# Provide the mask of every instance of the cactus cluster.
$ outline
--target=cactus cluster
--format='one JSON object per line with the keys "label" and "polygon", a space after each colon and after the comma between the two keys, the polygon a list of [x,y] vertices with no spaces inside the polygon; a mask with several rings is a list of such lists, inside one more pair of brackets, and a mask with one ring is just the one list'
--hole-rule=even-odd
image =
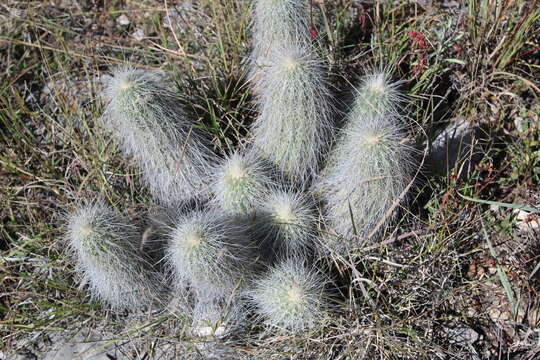
{"label": "cactus cluster", "polygon": [[251,141],[248,147],[221,158],[212,149],[211,137],[189,117],[176,93],[166,85],[163,74],[126,67],[115,71],[106,81],[105,98],[107,105],[103,119],[127,156],[134,156],[155,201],[165,210],[164,221],[157,234],[163,247],[165,269],[156,270],[149,265],[136,228],[100,202],[80,207],[69,217],[67,236],[77,262],[92,295],[116,308],[134,309],[156,305],[152,299],[165,294],[183,303],[182,311],[190,312],[193,334],[224,336],[245,327],[246,323],[257,319],[275,329],[298,332],[321,325],[331,309],[331,276],[313,265],[328,253],[321,248],[340,254],[359,246],[369,236],[375,241],[381,224],[389,224],[395,215],[392,211],[411,179],[412,151],[404,142],[400,112],[402,97],[385,72],[376,72],[366,76],[354,93],[355,98],[342,129],[338,130],[332,120],[338,116],[325,75],[324,64],[309,34],[306,2],[298,0],[257,0],[254,7],[253,48],[249,71],[257,99],[258,115],[251,129]]}

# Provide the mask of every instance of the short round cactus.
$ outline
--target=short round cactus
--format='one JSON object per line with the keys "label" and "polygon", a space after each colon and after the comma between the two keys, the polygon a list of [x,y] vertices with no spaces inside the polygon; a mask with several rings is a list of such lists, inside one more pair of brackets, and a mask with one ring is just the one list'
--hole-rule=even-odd
{"label": "short round cactus", "polygon": [[261,237],[265,239],[265,243],[270,243],[276,255],[295,256],[302,256],[306,254],[316,247],[316,240],[317,220],[314,202],[308,195],[292,191],[280,190],[273,190],[269,196],[265,198],[261,207],[261,216],[257,218],[257,223],[261,225],[257,227]]}
{"label": "short round cactus", "polygon": [[264,74],[261,81],[260,114],[253,125],[253,147],[257,154],[271,162],[284,174],[287,179],[299,187],[304,188],[318,171],[320,162],[328,147],[332,134],[332,112],[331,97],[324,79],[321,61],[314,57],[312,49],[306,46],[300,47],[296,46],[279,49],[272,58],[272,64]]}
{"label": "short round cactus", "polygon": [[133,156],[139,161],[144,179],[154,197],[161,203],[168,204],[204,195],[208,192],[208,174],[216,158],[212,151],[211,141],[205,133],[196,127],[179,104],[179,97],[167,87],[163,74],[155,71],[136,70],[128,67],[116,70],[107,80],[105,94],[107,105],[104,117],[105,123],[119,141],[126,155]]}
{"label": "short round cactus", "polygon": [[98,201],[91,204],[80,207],[69,216],[66,236],[71,250],[77,262],[77,268],[81,273],[83,280],[89,284],[90,293],[93,298],[106,302],[114,309],[130,309],[139,308],[152,304],[158,299],[163,279],[153,269],[146,260],[138,251],[138,245],[140,238],[136,228],[102,202]]}
{"label": "short round cactus", "polygon": [[325,169],[315,185],[325,203],[327,217],[332,228],[339,234],[346,238],[338,248],[348,248],[360,245],[365,237],[371,234],[382,220],[387,222],[393,218],[386,213],[399,198],[410,181],[413,168],[411,158],[412,149],[403,142],[402,130],[398,117],[396,100],[399,98],[394,85],[389,83],[383,74],[376,74],[367,77],[358,91],[348,121],[336,146],[331,153]]}
{"label": "short round cactus", "polygon": [[328,282],[317,269],[305,265],[303,260],[298,258],[291,258],[270,269],[268,273],[255,282],[253,288],[249,290],[248,295],[255,305],[257,314],[269,325],[293,332],[300,332],[314,327],[325,318],[329,305],[325,290]]}
{"label": "short round cactus", "polygon": [[188,283],[199,295],[214,297],[229,297],[242,286],[246,279],[251,277],[259,264],[260,260],[257,254],[258,249],[247,231],[247,225],[225,216],[217,212],[207,212],[199,211],[180,217],[176,222],[169,234],[169,243],[167,253],[167,258],[174,274],[174,281],[178,284]]}
{"label": "short round cactus", "polygon": [[214,193],[213,203],[225,212],[232,215],[249,215],[255,212],[257,206],[267,195],[270,189],[275,187],[275,183],[272,179],[270,171],[262,162],[252,155],[243,155],[239,153],[235,153],[223,161],[221,165],[215,173],[214,180],[212,186]]}

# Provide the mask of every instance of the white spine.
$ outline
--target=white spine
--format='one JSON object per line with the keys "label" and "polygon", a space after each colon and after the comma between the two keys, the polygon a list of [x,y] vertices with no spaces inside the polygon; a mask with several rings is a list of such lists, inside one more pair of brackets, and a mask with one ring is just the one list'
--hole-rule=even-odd
{"label": "white spine", "polygon": [[205,133],[196,127],[195,123],[189,119],[180,105],[178,96],[166,86],[166,80],[160,72],[139,70],[127,67],[114,71],[112,77],[108,78],[105,93],[105,97],[108,102],[104,116],[105,123],[121,144],[126,156],[132,156],[139,162],[143,177],[153,196],[161,203],[168,204],[201,196],[208,192],[208,174],[215,161],[211,141]]}
{"label": "white spine", "polygon": [[91,295],[95,299],[106,302],[114,309],[133,309],[140,308],[153,303],[158,299],[163,279],[140,254],[137,246],[141,235],[137,233],[136,228],[102,202],[98,202],[78,208],[68,219],[66,236],[71,250],[76,260],[76,267],[82,274],[83,280],[88,283]]}
{"label": "white spine", "polygon": [[385,224],[392,220],[395,210],[390,217],[387,213],[398,199],[410,181],[413,168],[411,153],[412,149],[403,142],[402,124],[400,124],[398,110],[400,97],[395,84],[390,83],[384,74],[378,73],[366,77],[358,91],[346,125],[337,144],[330,154],[326,167],[315,185],[316,190],[320,191],[326,207],[326,215],[331,227],[339,234],[346,238],[340,247],[345,249],[360,245],[365,237],[373,232],[382,220]]}
{"label": "white spine", "polygon": [[274,164],[283,174],[290,181],[301,188],[305,187],[318,171],[321,160],[326,151],[331,140],[332,132],[332,112],[331,96],[325,78],[321,61],[315,58],[312,49],[305,47],[289,47],[277,52],[272,59],[272,64],[262,79],[262,92],[260,98],[260,114],[253,125],[253,148],[263,158]]}

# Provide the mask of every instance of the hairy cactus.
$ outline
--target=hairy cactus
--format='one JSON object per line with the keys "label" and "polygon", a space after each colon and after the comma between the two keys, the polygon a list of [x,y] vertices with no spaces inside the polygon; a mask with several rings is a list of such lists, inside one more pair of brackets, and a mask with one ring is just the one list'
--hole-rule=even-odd
{"label": "hairy cactus", "polygon": [[256,0],[254,4],[253,15],[253,21],[251,25],[252,35],[252,50],[250,62],[250,79],[254,81],[256,88],[262,74],[270,64],[272,55],[275,50],[294,45],[306,45],[311,43],[311,39],[309,25],[309,14],[308,3],[303,0]]}
{"label": "hairy cactus", "polygon": [[314,205],[309,197],[304,194],[291,191],[279,190],[273,190],[267,199],[266,197],[260,207],[262,215],[256,221],[261,224],[257,228],[260,233],[260,237],[266,240],[265,243],[271,242],[275,253],[287,256],[299,256],[306,255],[315,245],[317,220]]}
{"label": "hairy cactus", "polygon": [[232,215],[249,215],[254,212],[261,200],[267,196],[269,189],[276,186],[272,179],[270,171],[261,161],[257,159],[251,154],[243,155],[236,153],[224,160],[215,173],[214,180],[212,186],[214,193],[213,203],[225,212]]}
{"label": "hairy cactus", "polygon": [[328,302],[326,296],[326,289],[328,282],[316,268],[306,266],[301,259],[291,258],[274,267],[263,277],[259,278],[247,293],[256,308],[257,313],[268,325],[294,332],[298,332],[315,327],[319,322],[324,319],[328,309]]}
{"label": "hairy cactus", "polygon": [[394,121],[398,120],[401,104],[404,99],[402,95],[398,90],[399,82],[392,82],[386,71],[380,71],[375,71],[364,76],[358,89],[357,89],[355,101],[352,111],[352,115],[358,117],[363,116],[363,114],[374,116],[377,115],[387,115],[394,116]]}
{"label": "hairy cactus", "polygon": [[158,298],[163,280],[138,251],[138,244],[140,236],[132,225],[102,202],[99,201],[79,208],[69,216],[66,235],[70,248],[76,259],[78,271],[82,273],[83,280],[89,284],[90,293],[93,298],[106,302],[114,309],[129,309],[140,308],[154,303]]}
{"label": "hairy cactus", "polygon": [[308,184],[313,175],[317,173],[321,159],[331,139],[332,131],[332,110],[331,97],[325,82],[321,62],[315,58],[309,47],[289,47],[277,52],[272,59],[272,64],[262,79],[263,89],[260,100],[260,114],[253,126],[253,145],[256,152],[263,158],[268,160],[279,168],[288,180],[302,188]]}
{"label": "hairy cactus", "polygon": [[199,211],[180,217],[169,235],[169,243],[167,253],[167,258],[174,274],[174,281],[178,284],[188,283],[197,294],[213,297],[230,297],[248,279],[253,275],[259,263],[258,250],[248,233],[248,226],[216,212],[205,212]]}
{"label": "hairy cactus", "polygon": [[154,197],[161,203],[168,204],[193,198],[208,192],[208,173],[215,160],[210,140],[203,131],[195,127],[195,123],[189,119],[179,104],[179,97],[168,88],[163,75],[155,71],[138,70],[128,67],[116,70],[111,77],[107,79],[105,97],[108,102],[104,116],[105,123],[120,142],[125,153],[134,156],[140,163],[144,179]]}
{"label": "hairy cactus", "polygon": [[347,239],[338,248],[349,248],[359,245],[362,239],[371,234],[379,224],[388,222],[392,217],[387,214],[411,180],[412,167],[411,148],[403,143],[403,138],[397,110],[399,97],[395,85],[389,83],[384,74],[375,74],[366,77],[358,91],[346,125],[336,146],[331,153],[325,169],[314,187],[321,192],[326,208],[325,212],[332,228]]}

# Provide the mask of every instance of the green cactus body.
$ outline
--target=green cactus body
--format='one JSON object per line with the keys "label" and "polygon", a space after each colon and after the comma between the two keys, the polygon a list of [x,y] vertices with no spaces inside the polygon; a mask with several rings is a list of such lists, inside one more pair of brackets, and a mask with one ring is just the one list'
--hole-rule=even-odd
{"label": "green cactus body", "polygon": [[307,195],[291,191],[281,190],[274,189],[267,198],[266,197],[260,207],[261,213],[260,220],[261,226],[257,227],[260,233],[259,237],[265,239],[267,244],[269,243],[275,255],[279,255],[287,257],[292,256],[304,256],[316,247],[316,218],[313,203]]}
{"label": "green cactus body", "polygon": [[325,202],[327,217],[331,227],[344,238],[342,242],[336,242],[338,248],[346,249],[360,245],[365,237],[372,233],[381,221],[390,222],[395,214],[385,219],[387,212],[398,199],[410,181],[412,169],[411,148],[403,143],[403,138],[397,110],[399,97],[394,84],[390,84],[383,74],[376,74],[367,77],[358,91],[346,125],[338,142],[330,155],[325,168],[314,188],[319,191]]}
{"label": "green cactus body", "polygon": [[274,164],[283,174],[285,178],[301,188],[307,186],[311,179],[318,171],[321,159],[328,147],[332,134],[332,112],[331,97],[325,82],[320,61],[314,59],[312,50],[306,47],[292,47],[281,50],[273,59],[272,65],[265,74],[262,82],[260,104],[260,114],[253,126],[253,148],[260,156]]}
{"label": "green cactus body", "polygon": [[264,75],[263,74],[272,63],[272,57],[275,50],[286,47],[299,45],[300,46],[309,45],[312,41],[309,29],[309,11],[307,2],[303,0],[255,0],[253,12],[254,14],[251,26],[252,32],[252,51],[250,65],[251,66],[250,77],[255,83],[255,88],[259,89],[258,83]]}
{"label": "green cactus body", "polygon": [[269,325],[296,333],[315,327],[324,318],[328,309],[328,305],[325,295],[327,283],[322,275],[314,268],[307,267],[300,258],[290,258],[270,269],[266,275],[256,281],[253,287],[248,294],[255,305],[257,314]]}
{"label": "green cactus body", "polygon": [[208,174],[216,159],[211,149],[211,142],[207,135],[195,126],[180,106],[180,101],[177,95],[165,85],[167,81],[162,74],[154,71],[146,71],[127,68],[116,70],[108,80],[105,95],[108,102],[104,117],[105,123],[120,142],[125,153],[136,158],[140,165],[143,177],[154,197],[161,203],[168,204],[202,196],[208,193]]}
{"label": "green cactus body", "polygon": [[135,228],[124,219],[101,202],[78,208],[69,218],[66,236],[71,250],[77,261],[77,268],[81,273],[83,280],[89,284],[92,297],[107,303],[116,309],[139,308],[149,305],[156,301],[159,294],[162,280],[160,275],[156,272],[138,251],[136,245],[138,235]]}
{"label": "green cactus body", "polygon": [[275,186],[271,176],[270,170],[259,160],[249,155],[242,155],[237,153],[227,158],[215,173],[213,184],[212,188],[214,192],[213,204],[229,214],[233,215],[244,216],[249,215],[254,213],[258,204],[267,195],[270,188]]}
{"label": "green cactus body", "polygon": [[258,264],[257,250],[247,231],[247,225],[224,216],[216,212],[201,212],[192,213],[179,218],[169,235],[169,242],[167,258],[175,276],[175,282],[182,284],[186,282],[200,295],[204,294],[213,297],[228,297],[250,277],[254,274]]}

